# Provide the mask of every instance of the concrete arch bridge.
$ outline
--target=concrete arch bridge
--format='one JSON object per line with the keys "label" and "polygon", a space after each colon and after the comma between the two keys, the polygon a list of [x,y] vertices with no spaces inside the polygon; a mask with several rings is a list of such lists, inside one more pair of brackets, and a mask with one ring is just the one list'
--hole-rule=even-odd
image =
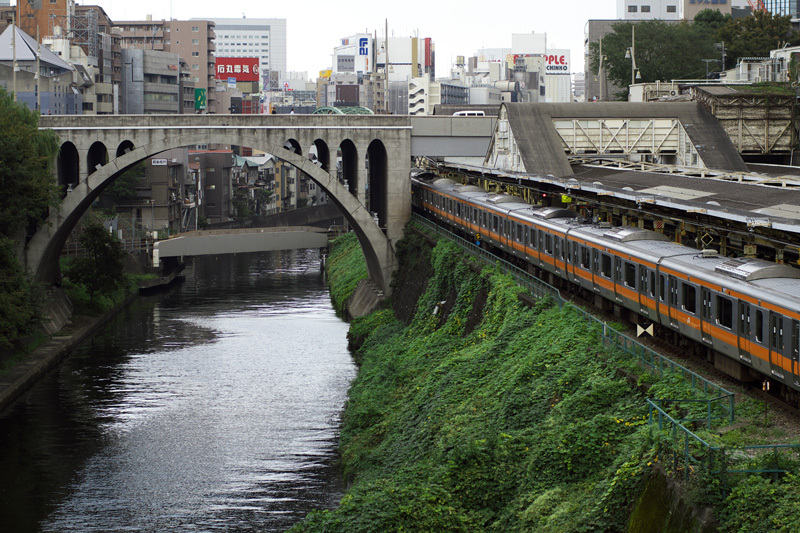
{"label": "concrete arch bridge", "polygon": [[[388,296],[390,279],[396,263],[393,245],[400,237],[410,214],[411,125],[408,117],[372,115],[347,116],[317,115],[124,115],[118,116],[40,116],[40,129],[53,129],[60,137],[61,147],[57,163],[58,184],[67,192],[59,209],[51,212],[47,221],[30,239],[24,250],[24,264],[40,281],[53,282],[58,272],[58,257],[72,229],[98,196],[121,173],[141,161],[173,148],[214,144],[237,145],[262,150],[298,168],[318,184],[338,207],[357,235],[365,255],[370,283]],[[341,182],[337,176],[337,158],[341,158]],[[309,160],[312,146],[317,155],[316,161]]]}

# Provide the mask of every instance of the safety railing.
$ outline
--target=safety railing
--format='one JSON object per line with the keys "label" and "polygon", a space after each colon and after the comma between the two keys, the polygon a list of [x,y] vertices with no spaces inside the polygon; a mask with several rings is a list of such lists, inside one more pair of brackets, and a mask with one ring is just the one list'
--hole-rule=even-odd
{"label": "safety railing", "polygon": [[797,468],[800,463],[800,445],[784,444],[755,445],[731,447],[713,446],[693,432],[682,423],[691,420],[675,418],[664,410],[661,405],[665,402],[683,402],[687,400],[647,400],[649,415],[648,420],[650,425],[656,425],[666,439],[666,445],[660,445],[658,450],[662,468],[675,477],[682,476],[686,479],[703,468],[709,475],[720,477],[723,492],[727,493],[730,476],[741,474],[771,474],[777,476]]}

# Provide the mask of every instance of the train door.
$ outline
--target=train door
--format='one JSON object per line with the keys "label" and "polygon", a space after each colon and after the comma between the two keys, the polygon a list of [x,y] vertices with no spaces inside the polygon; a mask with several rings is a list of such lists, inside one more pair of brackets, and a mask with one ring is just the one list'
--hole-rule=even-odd
{"label": "train door", "polygon": [[712,339],[711,326],[710,322],[712,318],[712,299],[711,292],[705,288],[701,288],[701,319],[700,323],[701,331],[701,336],[704,343],[712,344]]}
{"label": "train door", "polygon": [[751,361],[751,348],[750,344],[751,332],[751,309],[749,304],[746,301],[738,300],[738,329],[739,357],[747,361]]}
{"label": "train door", "polygon": [[615,301],[622,302],[623,300],[622,294],[620,292],[620,288],[622,283],[623,273],[623,262],[620,257],[614,256],[613,281]]}
{"label": "train door", "polygon": [[676,329],[680,328],[680,320],[678,316],[678,294],[679,289],[678,280],[673,276],[668,276],[668,295],[669,299],[668,306],[669,312],[670,326]]}
{"label": "train door", "polygon": [[783,361],[785,352],[784,333],[784,318],[780,315],[773,312],[769,312],[769,316],[770,338],[768,339],[769,345],[769,356],[771,372],[783,380],[784,377]]}

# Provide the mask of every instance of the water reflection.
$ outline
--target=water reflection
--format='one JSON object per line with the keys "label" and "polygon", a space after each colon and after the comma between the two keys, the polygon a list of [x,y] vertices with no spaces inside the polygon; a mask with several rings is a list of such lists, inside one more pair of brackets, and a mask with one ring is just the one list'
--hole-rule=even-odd
{"label": "water reflection", "polygon": [[143,300],[72,357],[0,420],[0,449],[15,448],[14,458],[1,459],[2,472],[13,471],[17,483],[0,481],[0,516],[13,516],[14,531],[282,531],[313,508],[334,506],[341,494],[337,472],[332,468],[339,412],[355,370],[346,348],[346,325],[335,317],[320,276],[317,251],[204,258],[188,268],[186,283],[170,293]]}

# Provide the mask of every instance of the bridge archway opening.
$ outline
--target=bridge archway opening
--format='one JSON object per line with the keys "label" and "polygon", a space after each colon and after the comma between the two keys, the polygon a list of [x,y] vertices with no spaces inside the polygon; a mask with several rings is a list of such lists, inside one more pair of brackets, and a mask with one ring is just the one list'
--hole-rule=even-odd
{"label": "bridge archway opening", "polygon": [[316,139],[309,150],[309,154],[314,154],[316,160],[324,171],[330,171],[330,151],[326,143],[320,139]]}
{"label": "bridge archway opening", "polygon": [[293,139],[287,139],[284,144],[283,148],[298,155],[303,155],[303,151],[300,144],[297,140],[292,138]]}
{"label": "bridge archway opening", "polygon": [[80,159],[77,148],[72,142],[67,141],[61,145],[57,158],[56,164],[57,170],[57,182],[59,187],[60,195],[63,200],[66,194],[77,186],[79,182],[80,170]]}
{"label": "bridge archway opening", "polygon": [[379,140],[373,140],[368,147],[366,158],[368,191],[367,192],[367,207],[373,216],[377,216],[377,221],[380,228],[385,229],[387,226],[388,204],[388,157],[384,144]]}
{"label": "bridge archway opening", "polygon": [[91,145],[87,154],[87,167],[90,173],[94,172],[98,168],[98,164],[101,167],[108,163],[108,153],[104,144],[98,141]]}
{"label": "bridge archway opening", "polygon": [[344,184],[348,190],[352,195],[357,196],[358,186],[358,158],[357,149],[354,143],[348,139],[342,142],[338,148],[337,153],[338,168],[340,172],[338,177],[340,182]]}
{"label": "bridge archway opening", "polygon": [[127,140],[121,143],[117,148],[116,153],[116,157],[119,157],[131,151],[136,148],[131,141]]}

